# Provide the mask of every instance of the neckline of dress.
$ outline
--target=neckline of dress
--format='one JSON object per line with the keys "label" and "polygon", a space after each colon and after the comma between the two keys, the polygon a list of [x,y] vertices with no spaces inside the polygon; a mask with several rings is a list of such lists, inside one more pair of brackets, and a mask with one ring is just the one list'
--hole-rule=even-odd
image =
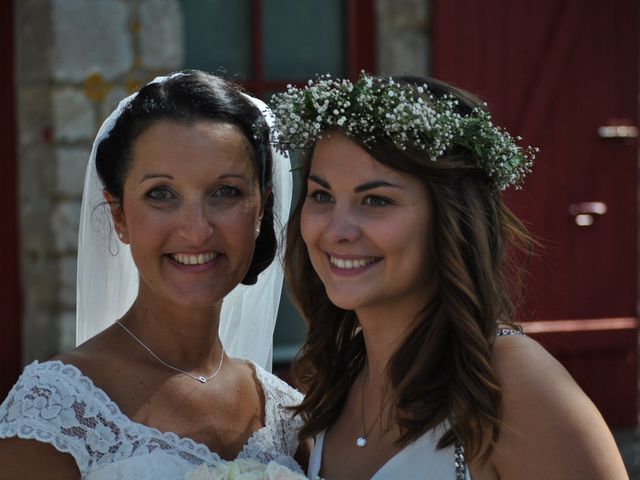
{"label": "neckline of dress", "polygon": [[[436,429],[440,428],[441,424],[427,431],[389,458],[370,478],[370,480],[375,480],[377,476],[383,474],[385,470],[391,468],[391,466],[399,461],[398,459],[405,456],[420,445],[428,435],[432,435]],[[316,438],[316,442],[319,452],[319,461],[318,470],[315,474],[319,476],[320,471],[322,467],[322,463],[324,450],[324,443],[326,430],[322,430]]]}
{"label": "neckline of dress", "polygon": [[213,463],[221,461],[233,461],[242,457],[248,447],[262,434],[266,431],[273,422],[272,399],[265,385],[264,378],[265,371],[260,366],[249,360],[241,360],[248,364],[254,372],[264,399],[264,413],[263,426],[253,432],[247,439],[242,448],[232,460],[223,459],[219,454],[213,451],[205,444],[194,440],[188,437],[179,435],[173,432],[162,431],[158,429],[133,420],[122,412],[118,404],[112,400],[108,394],[101,388],[95,385],[92,379],[86,375],[75,365],[57,360],[49,360],[41,363],[36,360],[26,368],[50,365],[60,365],[62,374],[65,374],[64,369],[69,369],[81,379],[87,382],[91,392],[95,392],[104,397],[103,399],[114,413],[114,416],[118,417],[139,430],[145,430],[154,435],[162,437],[182,446],[188,445],[190,454],[198,456],[207,463]]}

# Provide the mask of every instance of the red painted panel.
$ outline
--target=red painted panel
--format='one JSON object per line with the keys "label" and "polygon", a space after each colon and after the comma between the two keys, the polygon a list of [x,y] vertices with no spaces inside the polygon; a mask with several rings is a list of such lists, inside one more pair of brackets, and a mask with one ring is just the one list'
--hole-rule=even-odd
{"label": "red painted panel", "polygon": [[609,319],[560,320],[530,322],[524,324],[525,332],[540,343],[563,364],[576,381],[592,400],[603,414],[610,428],[633,427],[636,423],[638,357],[637,353],[638,321],[634,318],[615,318]]}
{"label": "red painted panel", "polygon": [[[605,3],[556,0],[517,3],[501,0],[479,3],[471,0],[436,0],[434,7],[434,75],[464,87],[487,99],[498,123],[525,137],[527,142],[541,147],[542,151],[523,191],[507,193],[506,197],[512,207],[528,224],[545,245],[531,265],[531,292],[525,309],[533,318],[578,318],[635,315],[637,299],[636,264],[637,212],[636,171],[637,141],[602,140],[597,134],[598,127],[615,119],[626,119],[625,123],[637,126],[637,116],[640,4],[635,0],[620,0],[614,8]],[[608,206],[607,214],[596,217],[592,227],[578,227],[569,212],[570,204],[599,200]]]}
{"label": "red painted panel", "polygon": [[362,69],[370,73],[375,73],[376,69],[375,17],[373,1],[369,0],[348,0],[347,3],[347,44],[348,53],[347,60],[348,64],[346,70],[350,78],[355,79]]}
{"label": "red painted panel", "polygon": [[[536,2],[512,2],[508,0],[433,0],[433,75],[465,88],[487,100],[497,123],[542,149],[523,191],[506,193],[506,200],[544,245],[531,262],[524,305],[521,310],[523,319],[552,319],[560,330],[547,330],[533,334],[564,364],[599,407],[612,427],[636,424],[637,374],[637,327],[618,330],[600,325],[594,318],[635,317],[637,306],[637,201],[637,139],[606,139],[598,137],[599,126],[616,123],[638,126],[638,107],[640,48],[640,3],[635,0],[618,0],[614,6],[605,2],[583,2],[576,0],[540,0]],[[602,202],[608,207],[605,215],[595,215],[592,226],[578,227],[569,207],[582,202]],[[572,326],[555,318],[582,319]]]}
{"label": "red painted panel", "polygon": [[0,77],[0,125],[0,157],[3,162],[2,168],[4,184],[0,192],[0,203],[3,209],[3,229],[0,238],[0,251],[5,252],[2,273],[0,277],[0,303],[2,307],[0,346],[0,399],[4,398],[15,381],[21,368],[20,299],[19,251],[18,242],[18,212],[17,191],[18,185],[16,143],[14,64],[14,1],[0,2],[0,63],[3,67],[3,73]]}

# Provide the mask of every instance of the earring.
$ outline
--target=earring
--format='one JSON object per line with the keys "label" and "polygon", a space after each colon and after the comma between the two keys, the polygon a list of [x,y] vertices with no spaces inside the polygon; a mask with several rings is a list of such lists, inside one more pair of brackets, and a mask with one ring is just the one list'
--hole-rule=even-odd
{"label": "earring", "polygon": [[255,238],[257,238],[259,236],[260,232],[260,226],[259,224],[256,228],[255,233]]}
{"label": "earring", "polygon": [[118,235],[119,239],[122,240],[124,239],[124,234],[123,232],[119,232]]}

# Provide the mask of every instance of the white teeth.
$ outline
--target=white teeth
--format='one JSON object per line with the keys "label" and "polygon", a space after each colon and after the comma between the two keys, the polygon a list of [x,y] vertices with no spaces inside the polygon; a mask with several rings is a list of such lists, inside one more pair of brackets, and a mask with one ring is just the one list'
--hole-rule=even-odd
{"label": "white teeth", "polygon": [[331,256],[330,259],[330,263],[335,266],[341,269],[351,269],[360,268],[376,261],[378,259],[375,257],[371,257],[360,259],[353,259],[355,260],[348,259],[346,260]]}
{"label": "white teeth", "polygon": [[216,258],[219,254],[212,252],[200,254],[195,255],[183,254],[171,254],[171,258],[178,263],[186,265],[197,265],[204,264],[210,262]]}

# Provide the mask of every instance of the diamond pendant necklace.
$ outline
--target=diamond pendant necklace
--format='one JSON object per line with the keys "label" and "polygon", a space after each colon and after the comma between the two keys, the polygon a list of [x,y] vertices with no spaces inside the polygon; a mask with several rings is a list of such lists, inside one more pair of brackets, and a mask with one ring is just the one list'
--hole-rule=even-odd
{"label": "diamond pendant necklace", "polygon": [[[363,448],[367,445],[368,441],[367,438],[373,429],[376,424],[381,418],[382,414],[389,402],[391,397],[387,397],[376,417],[368,430],[365,424],[364,399],[365,379],[368,380],[368,370],[366,370],[365,373],[366,378],[363,378],[361,392],[361,402],[362,424],[362,435],[358,436],[355,443],[358,447]],[[365,363],[365,369],[367,366]]]}
{"label": "diamond pendant necklace", "polygon": [[170,369],[188,376],[193,379],[198,381],[203,384],[212,379],[219,373],[223,364],[224,356],[224,348],[222,348],[222,351],[219,364],[215,372],[211,375],[207,377],[203,376],[196,376],[188,372],[174,366],[164,361],[160,358],[143,342],[126,327],[120,321],[116,321],[116,324],[123,328],[131,337],[135,340],[145,349],[159,362],[163,365]]}

